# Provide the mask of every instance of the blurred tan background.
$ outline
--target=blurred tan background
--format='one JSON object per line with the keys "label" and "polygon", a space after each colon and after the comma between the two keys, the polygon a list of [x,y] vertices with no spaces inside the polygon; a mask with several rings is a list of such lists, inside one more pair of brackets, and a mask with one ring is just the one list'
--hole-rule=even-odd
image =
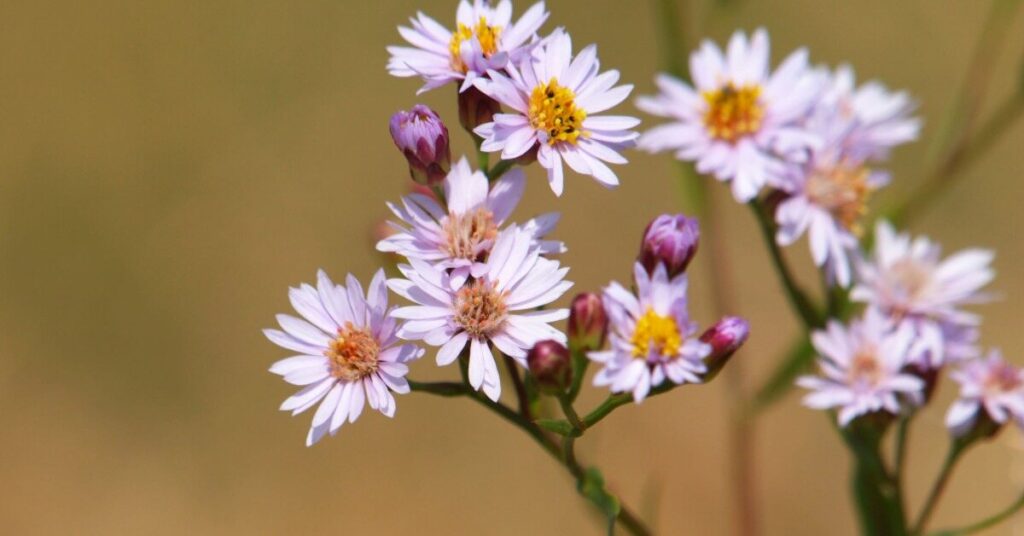
{"label": "blurred tan background", "polygon": [[[265,370],[284,353],[260,335],[276,313],[288,311],[287,287],[313,278],[318,266],[339,277],[349,270],[365,281],[380,262],[371,251],[370,228],[406,186],[405,165],[386,134],[389,114],[420,101],[436,108],[451,125],[457,153],[471,148],[457,124],[452,89],[416,96],[417,82],[387,76],[385,45],[400,41],[395,28],[420,7],[450,27],[456,0],[411,1],[46,1],[9,0],[0,4],[0,478],[0,532],[8,534],[598,534],[601,525],[578,497],[568,477],[523,435],[469,403],[416,394],[401,397],[394,422],[373,413],[312,449],[302,447],[310,415],[293,418],[275,408],[293,389]],[[878,78],[917,95],[926,121],[925,142],[895,151],[895,186],[881,198],[889,201],[920,179],[927,144],[960,83],[987,1],[748,1],[726,11],[696,2],[693,15],[702,35],[723,41],[734,28],[768,27],[775,61],[797,46],[808,45],[816,62],[852,62],[861,78]],[[613,489],[640,508],[663,534],[720,534],[732,529],[726,442],[726,383],[720,381],[622,409],[579,443],[583,459],[602,465]],[[1024,125],[1018,124],[914,230],[940,239],[950,250],[977,244],[997,248],[999,302],[986,306],[985,344],[1002,347],[1010,359],[1024,363],[1022,222]],[[848,456],[821,414],[802,408],[793,393],[758,423],[758,488],[766,533],[780,535],[852,534],[855,526],[847,495]],[[677,210],[680,195],[669,158],[632,153],[618,191],[606,191],[589,179],[570,175],[565,197],[556,200],[535,170],[519,218],[555,208],[565,213],[558,234],[572,249],[565,259],[580,291],[626,276],[642,228],[656,213]],[[760,380],[795,329],[748,213],[715,190],[727,225],[720,239],[729,240],[739,313],[751,318],[755,331],[741,359],[753,381]],[[649,1],[553,0],[546,30],[565,24],[579,47],[598,41],[603,66],[619,68],[640,94],[650,92],[658,63]],[[955,477],[934,526],[971,522],[1004,506],[1024,485],[1024,452],[1018,431],[1009,431],[994,444],[972,453]],[[944,383],[939,404],[917,422],[911,449],[911,504],[918,505],[947,445],[941,419],[953,389]],[[989,109],[1011,90],[1024,47],[1024,21],[1017,19],[993,85]],[[705,325],[713,321],[703,264],[692,277],[694,315]],[[431,355],[412,369],[418,379],[453,378],[455,369],[437,370]],[[805,244],[789,253],[811,278]],[[1020,521],[997,530],[991,534],[1024,534]],[[606,393],[590,389],[581,399],[587,408]]]}

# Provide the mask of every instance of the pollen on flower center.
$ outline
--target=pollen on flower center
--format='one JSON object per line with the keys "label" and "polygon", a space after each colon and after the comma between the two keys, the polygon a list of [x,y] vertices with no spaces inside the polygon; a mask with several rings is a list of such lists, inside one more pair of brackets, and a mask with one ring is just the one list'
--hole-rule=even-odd
{"label": "pollen on flower center", "polygon": [[682,344],[682,337],[676,322],[671,318],[657,314],[653,309],[648,309],[645,314],[638,319],[631,341],[633,348],[633,356],[637,358],[646,358],[652,349],[663,356],[676,356]]}
{"label": "pollen on flower center", "polygon": [[337,338],[332,341],[324,354],[329,358],[329,367],[331,375],[336,378],[347,381],[354,381],[360,379],[377,371],[379,362],[380,345],[367,328],[357,328],[349,321],[344,327],[339,328]]}
{"label": "pollen on flower center", "polygon": [[883,375],[883,371],[881,365],[875,352],[873,351],[861,351],[853,357],[848,368],[847,374],[851,384],[858,384],[872,386],[876,385],[881,379]]}
{"label": "pollen on flower center", "polygon": [[491,211],[482,207],[465,214],[450,214],[441,225],[444,233],[446,251],[451,257],[464,259],[475,260],[481,247],[494,240],[499,232]]}
{"label": "pollen on flower center", "polygon": [[475,338],[482,338],[488,336],[501,326],[506,319],[507,307],[504,294],[497,291],[492,284],[488,281],[478,279],[466,284],[456,294],[455,312],[454,321],[471,336]]}
{"label": "pollen on flower center", "polygon": [[501,27],[488,25],[486,18],[481,16],[476,25],[472,27],[459,23],[456,30],[452,35],[449,45],[452,67],[463,73],[468,69],[461,58],[461,46],[463,42],[471,39],[475,36],[480,44],[483,55],[488,58],[497,51],[501,31]]}
{"label": "pollen on flower center", "polygon": [[575,145],[582,133],[582,124],[587,115],[585,111],[576,106],[574,92],[569,88],[559,85],[557,79],[553,78],[546,84],[538,85],[533,89],[529,103],[529,119],[532,126],[539,131],[546,133],[548,145],[554,145],[558,142],[568,142]]}
{"label": "pollen on flower center", "polygon": [[868,183],[869,170],[861,166],[851,167],[841,163],[832,168],[818,170],[811,174],[806,185],[806,194],[812,203],[829,211],[836,220],[852,233],[859,235],[863,232],[860,221],[867,210],[867,202],[872,190]]}
{"label": "pollen on flower center", "polygon": [[898,295],[893,297],[912,302],[925,293],[926,289],[931,285],[931,269],[912,258],[903,258],[892,264],[889,270],[893,279],[896,283]]}
{"label": "pollen on flower center", "polygon": [[760,86],[745,86],[737,87],[730,82],[716,91],[703,91],[702,95],[708,107],[704,117],[705,127],[711,137],[720,139],[731,143],[742,137],[757,132],[760,127],[764,112],[763,108],[759,100],[761,90]]}

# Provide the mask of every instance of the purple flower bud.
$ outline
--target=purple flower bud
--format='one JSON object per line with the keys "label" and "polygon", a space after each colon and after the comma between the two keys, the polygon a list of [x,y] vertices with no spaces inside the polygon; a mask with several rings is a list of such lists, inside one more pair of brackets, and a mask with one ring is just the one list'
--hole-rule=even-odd
{"label": "purple flower bud", "polygon": [[458,95],[459,119],[461,124],[468,132],[472,132],[476,127],[493,121],[493,115],[501,111],[500,104],[496,101],[474,87],[470,87],[464,91],[461,91]]}
{"label": "purple flower bud", "polygon": [[702,334],[699,340],[711,346],[711,352],[704,360],[707,370],[704,377],[705,381],[709,381],[715,377],[727,363],[732,356],[746,341],[749,335],[749,324],[745,319],[738,317],[725,317]]}
{"label": "purple flower bud", "polygon": [[576,296],[571,304],[568,322],[568,335],[570,346],[577,351],[592,351],[601,348],[604,344],[608,326],[608,321],[601,298],[598,294],[587,292]]}
{"label": "purple flower bud", "polygon": [[408,161],[412,178],[416,183],[432,185],[442,182],[450,169],[449,132],[439,116],[431,109],[423,105],[416,105],[409,111],[400,111],[393,115],[389,125],[391,135],[395,144],[403,153]]}
{"label": "purple flower bud", "polygon": [[654,272],[656,266],[660,263],[664,264],[670,277],[683,273],[697,252],[699,241],[699,225],[696,219],[687,217],[681,214],[671,215],[665,214],[657,217],[648,225],[645,231],[638,260],[650,274]]}
{"label": "purple flower bud", "polygon": [[572,368],[569,351],[565,346],[554,340],[545,340],[536,343],[527,355],[527,363],[530,371],[541,390],[550,393],[564,392],[572,382]]}

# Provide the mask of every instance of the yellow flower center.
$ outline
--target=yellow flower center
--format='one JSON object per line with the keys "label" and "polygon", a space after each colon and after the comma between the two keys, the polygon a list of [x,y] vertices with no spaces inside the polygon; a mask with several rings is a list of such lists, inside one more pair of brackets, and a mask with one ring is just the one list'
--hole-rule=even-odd
{"label": "yellow flower center", "polygon": [[330,359],[329,366],[331,375],[339,379],[347,381],[354,381],[360,379],[377,371],[379,362],[380,345],[367,328],[357,328],[349,321],[344,327],[339,328],[337,338],[331,342],[324,355]]}
{"label": "yellow flower center", "polygon": [[736,87],[731,82],[718,90],[703,92],[702,96],[709,107],[704,117],[705,126],[710,136],[732,143],[742,137],[756,132],[760,127],[764,112],[763,108],[759,101],[761,90],[760,86],[748,86]]}
{"label": "yellow flower center", "polygon": [[806,193],[811,202],[827,210],[849,231],[859,236],[863,231],[860,221],[867,211],[867,202],[873,189],[868,183],[869,170],[862,166],[851,167],[841,163],[830,169],[816,171],[810,176],[806,185]]}
{"label": "yellow flower center", "polygon": [[481,16],[476,25],[472,27],[459,23],[455,32],[453,32],[449,47],[452,67],[461,72],[466,72],[467,68],[461,58],[461,44],[475,36],[479,42],[484,56],[489,57],[497,51],[501,27],[488,25],[485,17]]}
{"label": "yellow flower center", "polygon": [[676,356],[682,344],[682,337],[676,322],[671,318],[657,314],[653,309],[648,309],[645,314],[638,319],[631,341],[633,348],[633,357],[642,359],[646,358],[652,349],[664,356]]}
{"label": "yellow flower center", "polygon": [[484,242],[493,240],[497,235],[498,230],[491,212],[482,207],[463,215],[450,214],[441,225],[445,236],[445,247],[448,254],[455,258],[475,260],[479,248]]}
{"label": "yellow flower center", "polygon": [[529,104],[529,117],[531,125],[538,130],[546,132],[548,137],[547,143],[552,146],[559,142],[568,142],[575,145],[582,132],[582,124],[587,115],[585,111],[576,107],[574,100],[575,96],[571,89],[558,85],[557,79],[553,78],[546,84],[537,86],[533,89]]}
{"label": "yellow flower center", "polygon": [[456,295],[455,312],[454,322],[461,327],[471,336],[475,338],[483,338],[489,335],[502,325],[506,318],[507,308],[504,294],[498,292],[490,282],[477,279],[463,286]]}

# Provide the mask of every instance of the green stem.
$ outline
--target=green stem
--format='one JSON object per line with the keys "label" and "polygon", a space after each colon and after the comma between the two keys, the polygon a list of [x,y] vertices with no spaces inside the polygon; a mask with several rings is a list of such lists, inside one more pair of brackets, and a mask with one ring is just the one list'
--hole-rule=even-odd
{"label": "green stem", "polygon": [[924,531],[931,516],[941,497],[947,486],[948,482],[957,463],[964,451],[966,446],[963,442],[954,440],[951,445],[939,474],[931,489],[922,509],[914,525],[913,534],[920,534]]}
{"label": "green stem", "polygon": [[582,387],[582,384],[590,361],[583,351],[570,345],[572,367],[573,375],[571,384],[568,395],[570,403],[575,402]]}
{"label": "green stem", "polygon": [[847,429],[839,430],[855,458],[852,482],[863,533],[875,536],[907,536],[906,521],[894,476],[889,472],[881,455],[881,441],[884,429],[868,417],[854,422]]}
{"label": "green stem", "polygon": [[[460,372],[463,379],[463,383],[441,382],[436,383],[409,381],[410,390],[447,397],[456,396],[466,396],[528,434],[541,448],[564,466],[576,480],[578,489],[585,476],[585,472],[576,457],[572,442],[563,445],[561,449],[544,432],[540,427],[519,413],[499,402],[494,402],[481,393],[473,389],[468,382],[468,356],[464,353],[459,359]],[[620,508],[615,519],[632,534],[636,536],[649,536],[651,532],[637,515],[619,499]]]}
{"label": "green stem", "polygon": [[901,510],[905,510],[905,499],[904,480],[906,453],[908,445],[908,437],[910,429],[910,425],[914,415],[913,413],[901,416],[897,426],[894,461],[893,466],[893,478],[896,488],[897,501],[899,501]]}
{"label": "green stem", "polygon": [[576,411],[568,394],[560,393],[557,398],[566,417],[569,422],[573,427],[576,432],[576,435],[582,435],[588,426],[581,420]]}
{"label": "green stem", "polygon": [[[488,173],[489,165],[489,152],[483,151],[481,147],[483,140],[474,135],[473,137],[476,144],[477,160],[477,168],[485,173]],[[488,175],[489,179],[490,175]]]}
{"label": "green stem", "polygon": [[948,529],[935,532],[929,536],[964,536],[976,533],[995,526],[1008,519],[1024,507],[1024,493],[1017,500],[1004,510],[986,519],[974,524],[955,529]]}
{"label": "green stem", "polygon": [[503,355],[505,365],[508,371],[514,387],[517,399],[520,414],[525,418],[531,422],[534,420],[530,406],[530,401],[516,363],[511,357]]}
{"label": "green stem", "polygon": [[[633,402],[633,394],[628,392],[611,395],[597,407],[589,413],[581,420],[585,428],[590,428],[602,420],[618,407]],[[657,387],[653,388],[648,395],[649,398],[666,392],[677,386],[669,381],[666,382]]]}
{"label": "green stem", "polygon": [[802,335],[799,339],[791,348],[783,359],[777,361],[779,365],[764,384],[756,393],[750,405],[750,410],[757,414],[765,410],[783,397],[792,387],[797,377],[806,371],[813,362],[815,351],[806,335]]}
{"label": "green stem", "polygon": [[493,167],[488,170],[484,167],[480,168],[485,171],[486,175],[491,182],[495,181],[501,177],[515,165],[515,160],[499,160]]}
{"label": "green stem", "polygon": [[822,315],[808,297],[804,290],[799,286],[776,241],[775,232],[775,226],[766,207],[760,201],[755,199],[749,205],[757,220],[765,243],[777,272],[792,306],[808,330],[812,331],[820,327],[823,323]]}

